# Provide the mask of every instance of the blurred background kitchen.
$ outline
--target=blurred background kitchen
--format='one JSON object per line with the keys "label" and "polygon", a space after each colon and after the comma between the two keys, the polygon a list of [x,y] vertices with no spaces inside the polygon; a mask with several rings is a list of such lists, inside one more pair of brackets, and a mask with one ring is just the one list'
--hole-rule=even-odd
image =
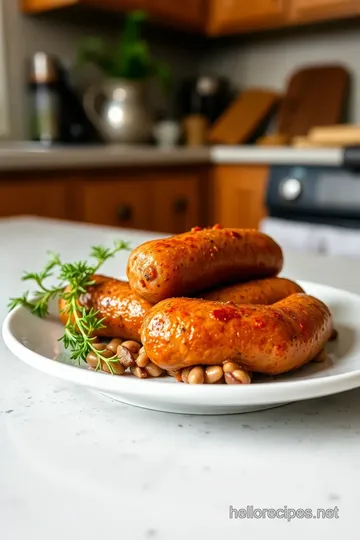
{"label": "blurred background kitchen", "polygon": [[197,225],[220,223],[224,226],[261,228],[292,249],[360,257],[360,0],[141,0],[0,0],[0,217],[25,214],[177,234]]}

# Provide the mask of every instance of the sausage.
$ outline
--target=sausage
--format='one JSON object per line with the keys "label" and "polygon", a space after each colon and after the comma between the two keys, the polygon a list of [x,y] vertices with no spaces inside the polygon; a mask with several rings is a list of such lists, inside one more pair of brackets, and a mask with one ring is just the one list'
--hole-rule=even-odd
{"label": "sausage", "polygon": [[167,239],[151,241],[137,247],[130,255],[127,268],[127,275],[131,288],[146,300],[154,304],[166,298],[184,296],[193,296],[197,293],[221,284],[225,284],[263,277],[275,276],[281,271],[283,264],[283,254],[281,248],[272,238],[255,230],[243,229],[215,228],[211,229],[195,229],[190,232],[171,237]]}
{"label": "sausage", "polygon": [[[104,319],[103,323],[106,327],[96,331],[95,335],[101,337],[116,337],[128,340],[133,340],[140,341],[140,330],[145,314],[151,309],[152,305],[138,296],[136,293],[131,290],[128,283],[100,275],[94,276],[95,284],[88,288],[86,293],[80,296],[78,303],[88,309],[92,308],[99,312],[99,318]],[[61,319],[64,325],[68,319],[66,312],[61,313],[66,307],[66,301],[60,298],[59,307]]]}
{"label": "sausage", "polygon": [[332,334],[332,316],[326,305],[314,297],[299,293],[291,296],[271,306],[251,305],[240,305],[196,299],[180,298],[168,299],[154,306],[144,319],[141,332],[142,342],[149,357],[156,365],[167,370],[173,370],[196,365],[218,365],[227,360],[237,361],[247,370],[271,375],[280,374],[300,367],[313,359],[321,350]]}
{"label": "sausage", "polygon": [[273,304],[295,293],[303,293],[304,291],[297,283],[285,278],[274,277],[257,280],[222,287],[206,292],[201,295],[201,299],[225,302],[232,302],[236,304],[261,304],[266,305]]}

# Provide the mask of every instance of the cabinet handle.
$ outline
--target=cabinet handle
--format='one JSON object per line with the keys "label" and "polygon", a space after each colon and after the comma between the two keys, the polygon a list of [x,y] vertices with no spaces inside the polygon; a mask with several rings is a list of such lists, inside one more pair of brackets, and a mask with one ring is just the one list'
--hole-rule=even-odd
{"label": "cabinet handle", "polygon": [[173,209],[176,214],[182,214],[186,212],[188,208],[188,200],[183,198],[182,198],[175,200],[173,205]]}
{"label": "cabinet handle", "polygon": [[117,209],[117,215],[120,221],[128,221],[132,218],[133,212],[132,208],[130,205],[122,204]]}

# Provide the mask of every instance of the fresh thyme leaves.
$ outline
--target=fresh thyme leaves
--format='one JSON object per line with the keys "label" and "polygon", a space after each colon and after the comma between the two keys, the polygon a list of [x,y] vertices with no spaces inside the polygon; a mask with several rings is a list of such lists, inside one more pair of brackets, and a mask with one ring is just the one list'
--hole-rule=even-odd
{"label": "fresh thyme leaves", "polygon": [[[94,261],[94,265],[84,261],[73,263],[63,263],[57,254],[50,253],[49,261],[42,272],[36,273],[24,273],[22,280],[35,283],[38,289],[30,298],[30,292],[26,292],[20,297],[11,299],[8,306],[10,311],[18,306],[22,306],[28,309],[34,314],[42,318],[48,315],[50,301],[57,297],[64,298],[66,306],[64,310],[67,316],[64,335],[60,339],[63,343],[65,348],[71,350],[71,358],[79,362],[86,359],[87,355],[91,352],[95,354],[98,361],[97,369],[101,368],[101,363],[105,362],[109,370],[113,375],[114,371],[112,364],[117,361],[116,356],[109,358],[103,354],[106,350],[99,350],[99,346],[96,347],[96,338],[93,333],[104,327],[103,320],[99,318],[99,312],[93,309],[88,310],[79,304],[79,297],[86,292],[88,287],[94,284],[93,277],[107,260],[115,256],[120,250],[130,250],[128,243],[120,241],[115,243],[114,248],[105,248],[101,246],[94,246],[91,251],[90,256]],[[46,286],[45,281],[55,275],[59,283],[55,288]]]}

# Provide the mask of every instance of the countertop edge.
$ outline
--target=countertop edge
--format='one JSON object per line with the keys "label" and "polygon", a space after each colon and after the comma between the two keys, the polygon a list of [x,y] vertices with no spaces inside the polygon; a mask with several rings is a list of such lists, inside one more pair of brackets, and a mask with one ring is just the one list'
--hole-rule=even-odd
{"label": "countertop edge", "polygon": [[212,164],[230,164],[245,163],[281,165],[315,165],[340,166],[343,161],[343,148],[321,148],[303,149],[284,147],[239,147],[233,147],[215,146],[211,148],[210,156]]}
{"label": "countertop edge", "polygon": [[49,170],[123,168],[142,168],[150,166],[167,167],[219,165],[287,165],[340,166],[343,162],[343,148],[300,149],[273,147],[263,147],[237,146],[231,147],[221,146],[194,148],[160,149],[151,147],[149,148],[104,146],[68,148],[60,147],[51,149],[23,148],[17,143],[0,146],[0,171]]}
{"label": "countertop edge", "polygon": [[148,148],[122,148],[117,152],[115,147],[89,147],[75,148],[60,148],[32,150],[10,149],[0,149],[0,170],[48,170],[73,168],[77,169],[135,167],[160,166],[164,167],[169,166],[205,165],[210,163],[210,152],[208,148],[172,150],[167,150]]}

